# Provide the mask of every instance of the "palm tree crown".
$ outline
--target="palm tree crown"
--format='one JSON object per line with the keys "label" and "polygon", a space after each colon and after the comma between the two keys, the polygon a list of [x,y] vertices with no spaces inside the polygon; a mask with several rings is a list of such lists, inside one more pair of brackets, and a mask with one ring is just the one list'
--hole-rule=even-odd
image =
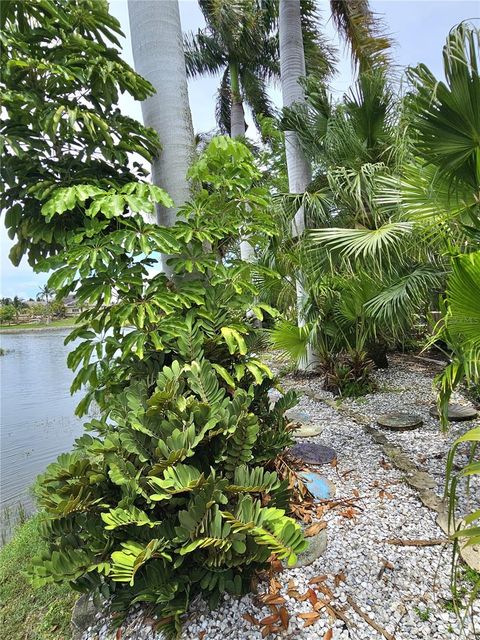
{"label": "palm tree crown", "polygon": [[[217,123],[222,132],[233,136],[244,134],[244,122],[242,131],[232,131],[232,108],[240,104],[242,116],[244,102],[250,107],[256,124],[258,115],[272,115],[272,108],[267,91],[267,83],[279,78],[278,7],[277,0],[199,0],[199,4],[206,21],[206,27],[185,37],[185,54],[188,77],[222,74],[216,108]],[[307,63],[316,67],[318,73],[325,74],[331,71],[333,55],[332,50],[324,43],[315,26],[316,18],[315,3],[311,0],[302,0],[302,23]]]}

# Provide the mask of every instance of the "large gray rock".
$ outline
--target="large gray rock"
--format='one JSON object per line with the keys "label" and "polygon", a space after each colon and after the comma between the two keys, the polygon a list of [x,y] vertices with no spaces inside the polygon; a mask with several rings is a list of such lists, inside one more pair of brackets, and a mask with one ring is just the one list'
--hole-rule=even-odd
{"label": "large gray rock", "polygon": [[298,556],[298,558],[294,568],[299,568],[311,565],[316,560],[324,553],[327,547],[327,532],[325,528],[317,534],[307,539],[309,544],[308,548]]}

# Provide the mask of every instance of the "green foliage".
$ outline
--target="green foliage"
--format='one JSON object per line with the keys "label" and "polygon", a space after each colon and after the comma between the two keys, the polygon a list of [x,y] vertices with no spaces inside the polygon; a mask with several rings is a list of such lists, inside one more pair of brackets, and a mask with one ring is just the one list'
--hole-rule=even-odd
{"label": "green foliage", "polygon": [[[78,186],[56,190],[42,206],[43,215],[52,221],[65,215],[66,207],[82,207],[85,216],[95,221],[110,214],[116,228],[110,230],[106,221],[101,234],[88,238],[80,234],[71,237],[64,251],[43,263],[56,268],[49,281],[62,297],[74,290],[77,299],[85,308],[68,340],[79,343],[69,355],[69,366],[79,369],[72,388],[87,387],[87,394],[77,410],[81,415],[95,399],[101,416],[85,425],[89,433],[78,439],[72,452],[59,457],[37,481],[37,501],[45,514],[44,531],[50,550],[35,562],[34,581],[39,584],[69,580],[76,589],[112,596],[114,609],[124,614],[134,602],[151,602],[164,622],[179,629],[180,617],[195,594],[203,591],[214,605],[223,591],[238,593],[248,590],[253,570],[266,565],[272,553],[292,564],[305,546],[299,525],[285,515],[288,499],[286,484],[262,467],[292,442],[284,411],[296,402],[292,393],[271,410],[267,391],[275,384],[270,370],[247,348],[254,329],[247,310],[259,317],[275,312],[267,304],[251,305],[257,292],[251,281],[252,265],[235,260],[231,252],[240,219],[251,236],[266,243],[269,229],[265,222],[268,193],[256,185],[260,175],[246,146],[226,138],[213,139],[191,171],[191,177],[204,187],[181,210],[178,222],[168,230],[145,222],[139,212],[148,212],[155,202],[170,204],[165,193],[142,183],[131,183],[108,190]],[[169,253],[173,279],[154,271],[157,253]],[[134,207],[128,200],[135,193]]]}
{"label": "green foliage", "polygon": [[[479,248],[480,211],[478,197],[480,186],[480,116],[477,105],[480,98],[480,77],[478,65],[480,30],[465,22],[450,31],[443,52],[444,68],[446,82],[438,81],[424,64],[408,72],[413,88],[407,103],[412,114],[413,141],[416,157],[405,169],[399,192],[402,205],[411,218],[431,232],[433,227],[443,242],[444,251],[450,253],[451,261],[442,318],[432,341],[440,339],[446,342],[450,351],[451,362],[437,378],[439,393],[438,403],[443,428],[447,426],[447,406],[453,390],[464,382],[473,387],[477,386],[480,376],[480,253]],[[457,576],[456,565],[460,545],[480,542],[479,509],[465,516],[457,527],[457,487],[460,482],[468,485],[473,476],[480,474],[480,466],[475,458],[480,438],[480,429],[475,427],[456,440],[450,451],[447,463],[446,494],[449,499],[450,524],[454,530],[453,580],[454,592]],[[469,461],[457,474],[453,472],[456,453],[466,443],[470,443]],[[471,588],[471,602],[480,589],[478,574]]]}
{"label": "green foliage", "polygon": [[16,311],[13,305],[8,304],[6,305],[2,304],[0,307],[0,324],[8,324],[12,322],[16,316]]}
{"label": "green foliage", "polygon": [[[126,93],[135,99],[144,100],[154,89],[120,58],[118,36],[122,35],[118,21],[109,14],[107,0],[36,0],[27,3],[2,2],[2,39],[1,62],[3,72],[1,82],[3,116],[1,129],[3,144],[1,176],[4,186],[1,203],[10,237],[17,240],[9,256],[16,265],[27,253],[30,264],[35,265],[44,257],[61,251],[72,235],[91,237],[105,229],[114,229],[112,214],[118,202],[96,202],[103,212],[93,218],[82,205],[92,189],[116,189],[146,174],[137,162],[128,167],[129,154],[135,152],[149,160],[159,147],[155,133],[120,113],[117,107],[119,93]],[[60,187],[68,190],[68,197],[59,208],[69,212],[65,215],[43,216],[41,206]]]}

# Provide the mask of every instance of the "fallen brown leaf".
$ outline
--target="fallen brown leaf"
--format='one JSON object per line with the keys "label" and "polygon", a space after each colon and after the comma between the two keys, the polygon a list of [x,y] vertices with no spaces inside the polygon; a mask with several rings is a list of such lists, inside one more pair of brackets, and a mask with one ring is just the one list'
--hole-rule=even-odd
{"label": "fallen brown leaf", "polygon": [[354,519],[357,515],[355,508],[350,506],[340,512],[340,515],[344,517],[350,519]]}
{"label": "fallen brown leaf", "polygon": [[280,617],[283,628],[286,630],[288,629],[289,619],[289,615],[287,609],[283,606],[279,608],[279,613]]}
{"label": "fallen brown leaf", "polygon": [[279,620],[279,614],[277,613],[266,617],[261,620],[259,624],[262,626],[268,626],[275,623]]}
{"label": "fallen brown leaf", "polygon": [[248,613],[245,613],[243,616],[244,619],[254,625],[258,625],[257,626],[260,624],[258,620],[252,615]]}
{"label": "fallen brown leaf", "polygon": [[312,589],[308,589],[307,594],[308,592],[308,599],[312,605],[313,606],[318,602],[318,598],[316,594]]}
{"label": "fallen brown leaf", "polygon": [[333,594],[329,587],[324,584],[320,583],[322,584],[318,584],[316,588],[319,591],[325,595],[329,598],[333,598]]}
{"label": "fallen brown leaf", "polygon": [[121,640],[122,636],[122,632],[121,628],[118,628],[115,636],[116,640]]}
{"label": "fallen brown leaf", "polygon": [[277,594],[269,594],[261,597],[262,602],[268,605],[272,605],[283,604],[285,603],[285,598]]}
{"label": "fallen brown leaf", "polygon": [[359,497],[360,494],[358,490],[357,489],[353,489],[352,492],[355,497]]}
{"label": "fallen brown leaf", "polygon": [[265,626],[262,630],[261,634],[263,639],[264,638],[267,637],[271,632],[271,627],[269,626]]}
{"label": "fallen brown leaf", "polygon": [[306,538],[307,537],[311,537],[315,535],[327,527],[327,523],[325,521],[321,521],[313,524],[306,528],[304,533]]}
{"label": "fallen brown leaf", "polygon": [[276,578],[272,577],[270,580],[269,588],[269,592],[272,594],[276,594],[280,591],[281,585],[281,584]]}
{"label": "fallen brown leaf", "polygon": [[202,631],[199,633],[198,640],[203,640],[206,634],[206,631]]}
{"label": "fallen brown leaf", "polygon": [[310,579],[308,583],[309,585],[313,585],[321,583],[327,580],[329,576],[325,575],[319,575],[321,576],[317,576]]}
{"label": "fallen brown leaf", "polygon": [[331,628],[327,630],[327,631],[324,635],[324,636],[323,640],[331,640],[333,635],[333,629]]}
{"label": "fallen brown leaf", "polygon": [[298,617],[305,621],[304,622],[304,627],[307,627],[313,624],[320,618],[320,614],[315,612],[308,612],[310,613],[305,613],[297,614],[297,618]]}
{"label": "fallen brown leaf", "polygon": [[275,573],[279,573],[283,571],[283,567],[282,562],[276,559],[273,559],[270,566],[272,571]]}
{"label": "fallen brown leaf", "polygon": [[293,598],[298,601],[302,601],[306,599],[306,597],[302,596],[302,594],[296,589],[290,589],[286,592],[288,596]]}

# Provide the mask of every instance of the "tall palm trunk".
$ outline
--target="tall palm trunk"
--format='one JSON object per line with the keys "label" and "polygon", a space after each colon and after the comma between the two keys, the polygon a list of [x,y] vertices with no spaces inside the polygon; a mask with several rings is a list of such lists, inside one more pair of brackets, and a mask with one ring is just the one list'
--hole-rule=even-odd
{"label": "tall palm trunk", "polygon": [[[283,106],[290,107],[295,103],[301,103],[305,101],[304,91],[299,81],[305,74],[305,62],[301,22],[301,15],[300,0],[280,0],[279,26],[280,66]],[[296,133],[292,131],[286,131],[285,138],[287,168],[290,194],[302,194],[311,180],[311,167],[305,156]],[[302,312],[306,298],[306,293],[298,277],[296,281],[297,301],[297,315],[299,327],[306,323]],[[292,225],[292,235],[299,238],[305,230],[305,218],[303,205],[296,213]],[[311,367],[314,363],[313,355],[309,353],[305,367]]]}
{"label": "tall palm trunk", "polygon": [[[182,32],[179,13],[178,0],[129,0],[128,4],[133,54],[136,71],[150,82],[157,92],[142,103],[143,124],[157,130],[162,147],[152,164],[152,182],[166,190],[174,201],[177,209],[189,198],[190,190],[186,175],[193,156],[193,129],[188,95]],[[169,226],[174,224],[177,210],[157,207],[157,224]],[[166,263],[166,257],[162,257],[163,272],[170,273]]]}
{"label": "tall palm trunk", "polygon": [[231,116],[230,137],[233,138],[245,136],[245,122],[243,102],[240,89],[238,62],[231,62],[229,65],[231,92]]}
{"label": "tall palm trunk", "polygon": [[[245,125],[245,116],[244,112],[243,101],[240,90],[240,84],[238,63],[232,61],[229,65],[231,96],[231,117],[230,138],[244,137],[246,132]],[[253,247],[246,239],[242,239],[240,243],[240,255],[242,260],[247,261],[254,261],[254,251]]]}

